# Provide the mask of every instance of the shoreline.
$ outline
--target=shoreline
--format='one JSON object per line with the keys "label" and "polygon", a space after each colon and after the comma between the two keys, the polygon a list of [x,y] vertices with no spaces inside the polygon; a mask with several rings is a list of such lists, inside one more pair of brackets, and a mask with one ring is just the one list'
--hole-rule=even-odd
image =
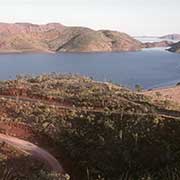
{"label": "shoreline", "polygon": [[92,50],[86,51],[60,51],[60,52],[49,50],[4,50],[0,49],[0,55],[3,54],[22,54],[35,53],[33,54],[40,53],[50,54],[67,53],[79,53],[83,54],[94,53],[128,53],[147,51],[154,50],[158,51],[156,50],[162,51],[169,52],[167,48],[168,47],[148,47],[150,48],[145,48],[130,50],[121,50],[117,51],[119,50],[111,51],[96,51]]}
{"label": "shoreline", "polygon": [[36,54],[40,53],[49,54],[53,54],[57,53],[53,51],[47,51],[49,50],[46,51],[42,51],[44,50],[40,51],[42,50],[32,51],[28,50],[30,51],[26,50],[28,51],[25,51],[21,50],[23,51],[17,50],[4,50],[6,51],[0,50],[0,55],[4,55],[2,54],[6,55],[11,54],[27,54],[32,53]]}
{"label": "shoreline", "polygon": [[33,51],[29,50],[25,51],[21,50],[23,51],[17,50],[4,50],[6,51],[0,50],[0,55],[3,54],[21,54],[36,53],[40,53],[51,54],[66,53],[80,53],[84,54],[89,53],[124,53],[128,52],[126,53],[131,52],[140,52],[144,50],[142,49],[138,49],[136,50],[130,50],[114,51],[92,51],[94,50],[90,51],[60,51],[60,52],[48,50],[46,51],[47,50],[42,51],[44,50],[40,51],[42,50],[31,50]]}

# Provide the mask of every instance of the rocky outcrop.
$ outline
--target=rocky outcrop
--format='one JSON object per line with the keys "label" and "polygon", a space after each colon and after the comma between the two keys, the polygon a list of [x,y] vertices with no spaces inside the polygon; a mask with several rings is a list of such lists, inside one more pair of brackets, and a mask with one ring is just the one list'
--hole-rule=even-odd
{"label": "rocky outcrop", "polygon": [[98,31],[93,30],[88,28],[80,27],[68,27],[61,24],[56,23],[52,23],[44,25],[38,25],[27,23],[16,23],[14,24],[0,23],[0,52],[100,52],[123,51],[132,51],[141,50],[142,43],[126,34],[115,31],[102,30]]}
{"label": "rocky outcrop", "polygon": [[143,44],[144,49],[145,48],[149,48],[162,47],[168,47],[172,45],[173,44],[175,44],[173,42],[169,41],[161,41],[159,42],[148,42]]}
{"label": "rocky outcrop", "polygon": [[173,52],[180,53],[180,42],[174,44],[170,47],[172,48],[167,49],[171,52]]}
{"label": "rocky outcrop", "polygon": [[171,34],[167,35],[160,37],[160,39],[165,39],[179,41],[180,39],[180,34]]}

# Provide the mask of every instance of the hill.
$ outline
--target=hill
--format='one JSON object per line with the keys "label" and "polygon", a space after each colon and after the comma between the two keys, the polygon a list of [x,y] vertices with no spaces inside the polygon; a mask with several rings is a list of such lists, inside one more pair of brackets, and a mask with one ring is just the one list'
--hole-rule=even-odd
{"label": "hill", "polygon": [[14,24],[0,23],[0,52],[61,52],[99,52],[122,51],[135,51],[141,49],[141,43],[128,35],[127,34],[114,31],[108,31],[104,30],[96,31],[88,28],[80,27],[68,27],[61,24],[56,23],[52,23],[44,25],[39,25],[27,23],[16,23]]}
{"label": "hill", "polygon": [[179,41],[180,39],[180,34],[171,34],[163,36],[159,37],[162,39],[164,39],[172,40]]}
{"label": "hill", "polygon": [[172,45],[173,44],[175,44],[173,42],[169,41],[162,41],[158,42],[148,42],[143,44],[144,48],[148,48],[161,47],[168,47]]}
{"label": "hill", "polygon": [[[169,179],[180,178],[179,170],[180,158],[179,151],[180,147],[179,143],[180,131],[180,110],[177,104],[159,98],[153,99],[120,86],[108,83],[97,82],[89,78],[83,77],[76,75],[61,75],[53,74],[34,77],[19,77],[15,80],[0,82],[0,133],[11,137],[15,137],[30,142],[47,151],[59,161],[66,173],[70,174],[72,180],[105,179],[115,180],[118,179],[165,179],[168,175]],[[2,178],[8,168],[12,170],[8,174],[21,180],[39,176],[42,165],[45,172],[52,173],[48,166],[53,164],[45,163],[35,155],[33,159],[22,152],[20,147],[14,149],[17,155],[15,157],[11,148],[6,143],[0,148],[1,162],[6,165],[6,169],[1,169],[0,174]],[[15,167],[10,162],[19,162],[20,166]],[[33,166],[26,164],[32,159]],[[21,172],[22,164],[25,170]],[[47,174],[43,179],[49,179]],[[18,161],[14,160],[18,155]]]}

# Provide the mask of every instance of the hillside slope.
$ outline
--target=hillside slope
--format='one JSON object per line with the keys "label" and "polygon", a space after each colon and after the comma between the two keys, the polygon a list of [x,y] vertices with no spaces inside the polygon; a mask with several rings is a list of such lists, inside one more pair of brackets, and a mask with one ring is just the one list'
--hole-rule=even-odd
{"label": "hillside slope", "polygon": [[[70,175],[72,180],[107,179],[111,180],[124,179],[133,179],[156,180],[168,178],[170,179],[180,179],[180,156],[179,152],[180,146],[179,142],[180,138],[180,108],[169,101],[164,101],[159,98],[153,99],[119,86],[109,83],[97,82],[89,78],[73,75],[61,75],[53,74],[34,77],[18,77],[18,79],[10,81],[0,81],[0,133],[19,138],[38,145],[52,154],[62,165],[64,170]],[[21,171],[8,162],[14,162],[14,154],[10,152],[10,147],[1,146],[0,149],[3,153],[1,162],[6,165],[6,169],[0,170],[0,176],[5,173],[7,168],[13,168],[9,174],[21,180],[28,178],[33,179],[31,176],[39,173],[24,163],[24,169],[28,168],[26,173]],[[25,158],[27,163],[27,157],[18,153],[19,161],[19,165],[23,162],[20,158]],[[38,167],[42,165],[33,161],[33,167],[39,171]],[[23,174],[23,178],[18,177]]]}
{"label": "hillside slope", "polygon": [[0,23],[0,52],[45,52],[95,52],[118,51],[135,51],[141,49],[141,43],[128,35],[127,34],[113,31],[96,31],[88,28],[80,27],[69,27],[56,23],[52,23],[44,25],[39,25],[27,23],[16,23],[14,24]]}

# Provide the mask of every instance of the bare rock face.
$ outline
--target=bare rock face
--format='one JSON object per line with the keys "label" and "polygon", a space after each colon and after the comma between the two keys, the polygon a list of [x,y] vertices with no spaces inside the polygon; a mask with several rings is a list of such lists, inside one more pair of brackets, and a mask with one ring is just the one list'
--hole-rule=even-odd
{"label": "bare rock face", "polygon": [[141,49],[141,45],[142,43],[134,39],[128,35],[124,33],[121,33],[116,31],[112,31],[104,30],[106,31],[101,31],[105,37],[109,38],[109,39],[111,43],[112,52],[113,51],[119,51],[121,49],[124,51],[132,51],[139,50]]}
{"label": "bare rock face", "polygon": [[95,31],[90,29],[79,27],[70,27],[63,31],[61,36],[57,39],[53,41],[50,43],[50,47],[59,52],[63,51],[68,52],[77,52],[75,51],[84,52],[101,52],[120,51],[133,51],[140,50],[141,48],[141,43],[138,41],[127,35],[127,34],[114,31]]}
{"label": "bare rock face", "polygon": [[110,31],[106,30],[96,31],[88,28],[80,27],[68,27],[58,23],[51,23],[44,25],[39,25],[27,23],[16,23],[14,24],[0,23],[0,52],[49,52],[95,52],[118,51],[135,51],[141,49],[142,43],[134,39],[127,34],[114,31]]}
{"label": "bare rock face", "polygon": [[159,42],[151,42],[153,43],[149,42],[143,44],[144,49],[145,48],[149,48],[162,47],[168,47],[172,45],[173,44],[175,44],[173,42],[169,41],[161,41]]}
{"label": "bare rock face", "polygon": [[180,42],[174,44],[171,46],[172,47],[168,49],[168,51],[173,52],[180,53]]}
{"label": "bare rock face", "polygon": [[180,39],[180,34],[171,34],[167,35],[160,37],[162,39],[177,40],[178,42]]}

